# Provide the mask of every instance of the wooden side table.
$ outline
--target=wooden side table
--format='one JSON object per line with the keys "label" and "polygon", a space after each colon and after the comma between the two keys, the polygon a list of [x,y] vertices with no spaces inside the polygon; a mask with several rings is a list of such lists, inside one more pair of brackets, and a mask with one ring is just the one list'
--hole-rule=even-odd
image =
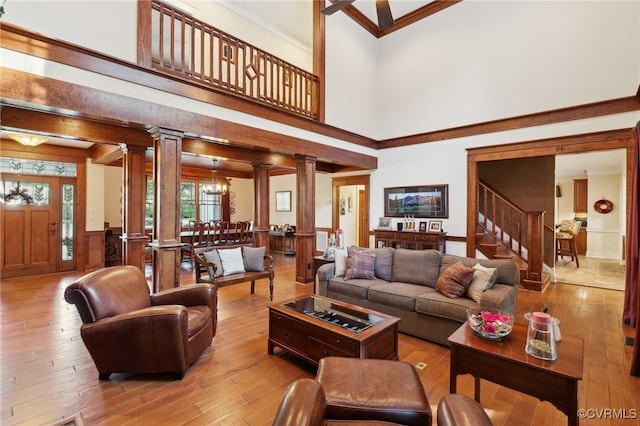
{"label": "wooden side table", "polygon": [[325,258],[322,256],[315,256],[314,259],[313,269],[314,285],[313,290],[314,294],[316,293],[317,279],[317,272],[320,267],[325,264],[332,263],[336,262],[335,261],[334,259],[329,259]]}
{"label": "wooden side table", "polygon": [[456,393],[458,374],[471,374],[475,381],[475,400],[480,402],[480,379],[484,379],[552,403],[557,408],[568,416],[568,425],[578,426],[578,381],[582,379],[583,371],[583,339],[572,336],[563,335],[562,341],[557,342],[558,359],[554,361],[542,360],[527,354],[525,350],[527,327],[521,324],[515,324],[511,333],[501,341],[489,341],[476,336],[466,322],[447,339],[451,343],[450,360],[450,393]]}

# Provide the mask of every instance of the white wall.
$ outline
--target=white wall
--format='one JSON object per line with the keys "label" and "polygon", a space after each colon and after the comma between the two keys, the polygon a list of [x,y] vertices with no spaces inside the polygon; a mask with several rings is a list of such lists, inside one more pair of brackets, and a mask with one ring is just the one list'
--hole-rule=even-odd
{"label": "white wall", "polygon": [[315,212],[315,224],[316,228],[332,228],[332,214],[333,210],[332,197],[332,179],[331,175],[323,173],[316,173],[315,180],[316,178],[316,186],[315,201],[316,205]]}
{"label": "white wall", "polygon": [[109,223],[110,227],[119,227],[123,226],[122,219],[122,186],[123,174],[122,167],[103,166],[104,178],[104,221]]}
{"label": "white wall", "polygon": [[105,213],[105,198],[103,192],[99,190],[91,191],[90,188],[105,189],[105,180],[104,165],[92,164],[91,159],[86,159],[87,173],[87,186],[86,201],[87,205],[86,216],[86,231],[96,231],[104,229]]}
{"label": "white wall", "polygon": [[380,39],[374,44],[346,17],[332,15],[327,24],[327,122],[378,139],[396,137],[634,95],[640,79],[640,2],[609,1],[583,2],[505,2],[467,1],[458,4]]}
{"label": "white wall", "polygon": [[[279,225],[283,225],[288,224],[292,226],[296,225],[296,201],[297,197],[296,176],[294,173],[289,175],[275,176],[270,178],[270,209],[269,214],[270,220],[270,224]],[[276,191],[291,191],[291,212],[276,212]]]}
{"label": "white wall", "polygon": [[1,17],[3,21],[31,29],[48,36],[69,42],[132,62],[137,62],[137,2],[132,0],[121,1],[93,0],[89,1],[11,0],[4,5],[5,14]]}
{"label": "white wall", "polygon": [[230,202],[230,207],[235,209],[235,214],[231,214],[231,222],[241,221],[254,220],[254,186],[253,179],[248,179],[232,178],[229,190]]}
{"label": "white wall", "polygon": [[[479,2],[467,1],[456,5],[378,41],[341,14],[334,14],[327,23],[327,123],[379,139],[460,125],[635,94],[640,76],[640,2]],[[371,174],[371,225],[383,214],[383,187],[429,184],[449,184],[449,218],[444,220],[444,230],[455,237],[466,234],[466,148],[632,127],[640,118],[640,112],[629,113],[377,151],[339,140],[215,106],[9,51],[0,48],[4,67],[82,85],[185,110],[379,157],[379,168]],[[134,57],[135,2],[29,2],[6,3],[4,20],[130,60]],[[275,190],[293,190],[292,213],[270,213],[274,223],[295,223],[295,179],[293,175],[272,178],[271,205],[275,211]],[[125,23],[126,29],[114,26],[110,17],[117,17]],[[329,215],[317,215],[316,225],[321,227],[328,219]],[[91,19],[91,28],[86,27],[94,12],[100,12],[100,20]],[[415,63],[406,62],[413,48],[422,53],[410,56]],[[94,217],[94,222],[100,230],[104,220]],[[320,189],[324,199],[331,190]],[[327,180],[323,178],[320,185],[326,188]]]}
{"label": "white wall", "polygon": [[[588,186],[588,221],[587,256],[617,259],[621,259],[621,236],[624,231],[623,226],[621,226],[618,210],[622,204],[620,201],[620,189],[621,177],[618,173],[611,175],[589,175]],[[610,213],[606,214],[598,213],[593,207],[596,201],[604,198],[614,203],[614,210]]]}
{"label": "white wall", "polygon": [[[5,13],[2,18],[4,21],[28,28],[37,28],[38,32],[135,63],[137,59],[137,0],[95,0],[73,1],[31,0],[14,0],[5,3]],[[312,71],[312,57],[309,51],[272,31],[256,24],[217,2],[209,0],[181,0],[196,11],[195,18],[209,23],[215,27],[273,54],[305,70]],[[286,2],[274,2],[273,7],[286,7]],[[311,20],[310,16],[305,19]]]}

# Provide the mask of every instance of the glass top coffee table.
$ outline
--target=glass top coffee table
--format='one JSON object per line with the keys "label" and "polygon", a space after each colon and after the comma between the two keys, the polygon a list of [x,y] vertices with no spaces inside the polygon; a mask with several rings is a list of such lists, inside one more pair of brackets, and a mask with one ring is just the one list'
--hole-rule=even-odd
{"label": "glass top coffee table", "polygon": [[318,295],[313,295],[274,304],[269,307],[269,326],[268,353],[273,354],[276,346],[315,365],[325,356],[337,356],[363,358],[398,359],[397,349],[398,345],[397,341],[398,325],[400,319],[386,314]]}

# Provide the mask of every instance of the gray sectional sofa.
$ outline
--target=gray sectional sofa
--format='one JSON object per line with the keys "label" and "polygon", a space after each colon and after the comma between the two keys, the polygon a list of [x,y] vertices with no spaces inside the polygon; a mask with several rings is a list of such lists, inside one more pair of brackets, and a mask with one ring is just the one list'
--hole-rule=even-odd
{"label": "gray sectional sofa", "polygon": [[[375,310],[401,318],[398,329],[402,332],[443,345],[449,346],[447,339],[466,319],[466,308],[493,308],[515,315],[519,278],[519,270],[515,262],[509,259],[497,259],[489,260],[461,257],[441,253],[434,250],[416,250],[385,248],[359,249],[367,253],[375,253],[374,279],[347,278],[343,276],[335,277],[336,263],[326,264],[318,269],[318,294]],[[448,297],[435,289],[438,278],[443,271],[458,261],[471,268],[478,263],[487,268],[497,268],[497,277],[492,287],[481,293],[478,303],[465,295],[455,298]]]}

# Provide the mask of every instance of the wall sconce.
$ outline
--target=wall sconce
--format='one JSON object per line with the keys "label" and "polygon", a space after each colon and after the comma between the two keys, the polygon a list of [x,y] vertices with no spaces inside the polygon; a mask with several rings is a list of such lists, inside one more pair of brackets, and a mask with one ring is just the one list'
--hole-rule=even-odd
{"label": "wall sconce", "polygon": [[561,190],[560,185],[556,185],[555,190],[555,196],[556,198],[560,198],[561,196]]}

